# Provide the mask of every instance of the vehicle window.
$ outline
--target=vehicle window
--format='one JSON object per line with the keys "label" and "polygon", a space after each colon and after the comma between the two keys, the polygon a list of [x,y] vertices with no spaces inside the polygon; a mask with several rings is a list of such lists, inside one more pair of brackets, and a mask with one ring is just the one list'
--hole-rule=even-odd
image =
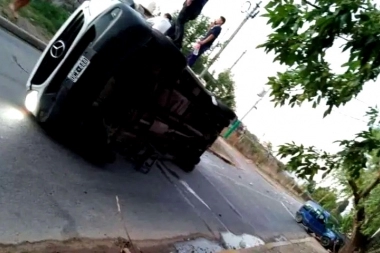
{"label": "vehicle window", "polygon": [[322,214],[318,214],[317,216],[317,220],[321,222],[323,224],[325,224],[325,216]]}
{"label": "vehicle window", "polygon": [[325,217],[322,211],[318,209],[312,208],[311,206],[310,213],[311,215],[322,223],[325,223]]}
{"label": "vehicle window", "polygon": [[311,205],[310,204],[306,204],[305,203],[304,208],[309,211],[313,209]]}

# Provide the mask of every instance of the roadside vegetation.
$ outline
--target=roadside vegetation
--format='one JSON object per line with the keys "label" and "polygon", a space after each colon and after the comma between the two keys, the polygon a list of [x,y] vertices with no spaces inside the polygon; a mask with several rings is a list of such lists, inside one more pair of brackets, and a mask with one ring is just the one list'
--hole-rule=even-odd
{"label": "roadside vegetation", "polygon": [[[54,34],[64,22],[68,17],[70,13],[68,9],[61,6],[58,6],[49,1],[39,0],[32,0],[29,5],[24,8],[20,12],[20,18],[26,18],[30,23],[39,28],[44,35],[49,38],[54,35]],[[5,16],[18,24],[19,21],[14,21],[11,16],[8,10],[8,6],[11,0],[0,0],[0,7],[2,11],[2,15]]]}
{"label": "roadside vegetation", "polygon": [[54,35],[55,33],[66,20],[70,14],[68,11],[61,7],[55,5],[48,1],[40,0],[32,0],[26,8],[21,10],[20,14],[25,17],[29,19],[33,24],[42,28],[50,35]]}
{"label": "roadside vegetation", "polygon": [[[267,52],[273,52],[276,56],[274,60],[286,66],[286,71],[278,73],[267,80],[271,90],[271,96],[276,106],[297,106],[308,103],[312,108],[321,107],[325,108],[324,117],[328,117],[337,108],[346,104],[355,98],[362,90],[365,84],[376,80],[380,72],[380,39],[378,35],[380,28],[380,12],[374,1],[302,1],[302,5],[291,1],[272,0],[266,5],[264,17],[268,18],[268,23],[273,29],[266,42],[259,46]],[[353,200],[353,208],[350,214],[348,224],[350,229],[351,239],[340,251],[342,253],[369,252],[373,234],[380,226],[380,208],[378,195],[380,190],[380,167],[379,163],[380,147],[380,128],[379,113],[377,108],[368,108],[367,115],[367,127],[356,134],[355,138],[344,140],[336,140],[340,147],[340,151],[336,153],[321,151],[315,147],[307,147],[293,143],[288,143],[279,147],[279,154],[290,159],[285,168],[301,178],[310,181],[319,173],[323,173],[324,177],[331,175],[338,176],[341,186],[345,189],[339,194]],[[326,57],[326,51],[331,48],[345,52],[348,57],[341,57],[342,68],[338,71],[332,70]]]}

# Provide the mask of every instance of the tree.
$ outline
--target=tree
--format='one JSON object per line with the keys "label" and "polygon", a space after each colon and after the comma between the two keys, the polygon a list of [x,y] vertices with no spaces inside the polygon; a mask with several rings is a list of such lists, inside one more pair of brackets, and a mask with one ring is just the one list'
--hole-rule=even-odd
{"label": "tree", "polygon": [[349,200],[347,199],[346,199],[342,201],[337,203],[337,204],[336,208],[332,210],[332,214],[333,213],[337,215],[340,215],[345,211],[349,204]]}
{"label": "tree", "polygon": [[367,114],[369,118],[368,128],[357,134],[355,140],[347,140],[339,141],[342,150],[337,153],[333,154],[317,150],[315,147],[306,147],[292,143],[285,144],[280,146],[279,151],[282,158],[287,157],[291,157],[287,165],[287,169],[294,172],[302,178],[313,178],[315,174],[320,171],[324,171],[324,177],[333,170],[341,170],[344,174],[346,183],[350,188],[351,194],[353,197],[354,206],[352,234],[352,238],[351,242],[342,248],[342,252],[352,252],[356,249],[364,250],[370,238],[373,233],[374,225],[380,219],[379,215],[379,206],[371,205],[371,200],[379,187],[380,179],[380,169],[379,164],[369,164],[368,154],[375,152],[380,155],[380,140],[377,133],[380,126],[378,114],[376,110],[372,109]]}
{"label": "tree", "polygon": [[326,187],[318,187],[312,192],[308,191],[311,193],[311,197],[323,207],[327,210],[331,211],[337,207],[337,199],[338,199],[337,195],[333,189]]}
{"label": "tree", "polygon": [[[355,97],[360,92],[367,81],[376,80],[380,70],[380,39],[378,35],[380,28],[380,12],[371,0],[366,1],[352,0],[348,1],[326,0],[316,0],[314,4],[306,0],[302,0],[302,4],[297,4],[292,0],[272,0],[265,8],[267,12],[264,16],[268,18],[268,22],[274,30],[269,36],[267,41],[258,47],[265,48],[266,52],[274,52],[276,56],[275,60],[288,66],[287,70],[269,78],[269,83],[272,87],[272,95],[276,104],[283,105],[287,102],[292,106],[306,101],[313,102],[314,108],[324,99],[328,107],[325,114],[329,114],[334,107],[338,107],[345,104]],[[347,62],[343,64],[345,71],[336,74],[332,71],[326,58],[326,51],[333,46],[334,42],[342,44],[342,51],[349,51],[350,56]]]}
{"label": "tree", "polygon": [[215,96],[228,106],[233,109],[235,109],[236,104],[235,103],[235,89],[234,84],[233,77],[230,71],[226,70],[227,71],[224,71],[219,74],[217,79],[215,80],[212,75],[209,75],[205,76],[206,86],[205,86],[207,90],[211,91]]}
{"label": "tree", "polygon": [[313,180],[309,181],[306,185],[306,190],[311,194],[315,193],[316,189],[317,191],[316,186],[316,182]]}
{"label": "tree", "polygon": [[[300,5],[291,0],[271,0],[265,8],[266,12],[264,15],[273,29],[266,42],[258,47],[264,48],[266,52],[274,52],[276,56],[274,60],[286,66],[286,71],[277,73],[277,76],[269,77],[268,83],[271,87],[271,96],[276,106],[288,104],[292,106],[299,105],[306,101],[311,103],[314,108],[324,103],[327,107],[323,117],[330,114],[334,108],[345,105],[359,94],[366,82],[376,80],[380,72],[380,21],[380,12],[371,0],[366,1],[352,0],[345,1],[327,0],[317,0],[313,2],[302,0]],[[325,176],[334,171],[341,170],[353,198],[354,209],[352,216],[352,237],[350,242],[342,248],[341,252],[352,252],[356,249],[364,250],[370,236],[366,226],[372,223],[379,214],[372,216],[367,214],[371,209],[368,204],[373,194],[377,189],[380,182],[380,170],[379,163],[372,163],[372,168],[367,167],[368,155],[375,154],[378,158],[380,148],[378,113],[377,109],[371,107],[369,114],[368,128],[358,133],[354,139],[339,141],[341,148],[340,152],[332,154],[318,150],[314,147],[306,147],[290,143],[281,146],[278,151],[282,157],[291,156],[290,161],[287,165],[287,169],[293,171],[300,177],[311,180],[319,171],[323,171]],[[348,60],[342,64],[343,70],[334,72],[331,68],[326,58],[326,51],[338,43],[342,44],[342,51],[349,54]]]}

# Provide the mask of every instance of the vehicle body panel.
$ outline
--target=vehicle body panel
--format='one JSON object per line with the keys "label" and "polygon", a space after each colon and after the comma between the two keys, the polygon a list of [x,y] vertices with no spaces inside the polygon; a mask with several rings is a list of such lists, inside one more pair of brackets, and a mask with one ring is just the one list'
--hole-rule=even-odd
{"label": "vehicle body panel", "polygon": [[317,203],[313,201],[308,201],[297,211],[296,215],[301,215],[302,219],[302,225],[310,232],[315,234],[316,238],[320,240],[323,237],[328,237],[331,243],[328,247],[337,249],[339,247],[344,244],[344,240],[341,234],[328,224],[334,223],[334,227],[338,223],[333,216]]}
{"label": "vehicle body panel", "polygon": [[[31,74],[27,83],[28,95],[38,93],[36,106],[29,110],[42,123],[59,121],[63,123],[74,122],[82,124],[92,114],[103,122],[101,127],[107,130],[107,141],[118,145],[118,151],[126,149],[133,153],[145,146],[154,146],[155,152],[163,153],[178,160],[186,160],[195,165],[202,154],[215,140],[223,129],[229,125],[236,117],[235,113],[218,100],[204,87],[198,78],[187,66],[185,58],[169,39],[151,28],[142,15],[133,9],[133,1],[105,0],[107,1],[93,0],[90,2],[86,1],[76,10],[59,30],[44,51]],[[67,46],[57,58],[59,47],[63,43]]]}

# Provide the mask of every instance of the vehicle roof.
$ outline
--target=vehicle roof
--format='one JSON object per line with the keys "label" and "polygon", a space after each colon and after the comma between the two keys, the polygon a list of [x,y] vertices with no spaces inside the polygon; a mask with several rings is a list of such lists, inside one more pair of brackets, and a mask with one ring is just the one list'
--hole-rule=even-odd
{"label": "vehicle roof", "polygon": [[307,204],[311,206],[316,209],[320,209],[318,210],[322,211],[326,218],[328,218],[332,215],[327,211],[319,204],[313,201],[310,200],[305,203],[306,204]]}

